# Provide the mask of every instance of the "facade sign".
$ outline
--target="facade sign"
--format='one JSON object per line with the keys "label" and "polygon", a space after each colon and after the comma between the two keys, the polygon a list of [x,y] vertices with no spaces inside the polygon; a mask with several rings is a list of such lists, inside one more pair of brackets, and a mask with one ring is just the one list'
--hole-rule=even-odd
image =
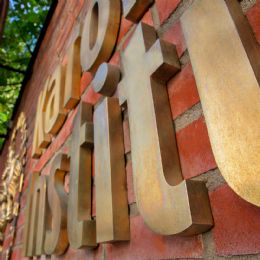
{"label": "facade sign", "polygon": [[[26,221],[23,248],[25,256],[47,254],[61,255],[69,245],[76,249],[84,246],[95,247],[97,243],[129,240],[130,234],[125,171],[121,111],[127,106],[129,117],[133,176],[136,200],[139,211],[148,227],[155,232],[164,235],[180,234],[185,235],[192,235],[204,232],[212,227],[213,222],[207,190],[203,182],[183,179],[178,154],[169,103],[165,83],[179,71],[180,66],[175,46],[158,38],[154,28],[142,23],[138,24],[128,45],[121,55],[121,68],[106,63],[113,51],[118,35],[121,13],[121,1],[93,0],[90,4],[81,35],[75,41],[69,51],[69,61],[66,67],[59,65],[52,76],[47,80],[46,85],[39,98],[33,144],[33,157],[38,159],[61,128],[69,111],[79,103],[74,121],[69,156],[60,152],[53,160],[49,177],[43,176],[39,173],[32,174],[26,212]],[[242,131],[241,127],[247,118],[233,118],[226,101],[231,100],[238,111],[247,110],[252,117],[259,115],[260,107],[256,105],[251,110],[238,83],[243,81],[243,88],[252,89],[252,98],[259,100],[259,87],[232,22],[223,0],[213,4],[221,11],[216,13],[209,0],[196,1],[196,2],[182,19],[195,74],[215,156],[222,172],[231,186],[244,198],[259,206],[260,202],[259,192],[250,199],[249,193],[239,192],[239,181],[234,181],[231,172],[241,177],[240,182],[248,188],[254,183],[247,182],[248,171],[241,174],[243,169],[255,169],[259,154],[252,157],[260,146],[254,135],[260,131],[259,122],[252,123],[252,131]],[[236,79],[231,72],[227,73],[232,66],[231,58],[222,69],[217,70],[221,54],[224,43],[220,41],[216,54],[206,39],[212,39],[208,32],[217,32],[222,33],[230,32],[230,38],[234,44],[239,66],[248,71],[247,76]],[[95,74],[92,84],[93,89],[104,96],[103,101],[94,107],[80,100],[79,82],[82,69]],[[136,23],[153,1],[123,1],[124,16]],[[95,155],[96,219],[91,217],[91,169],[93,147]],[[207,23],[209,28],[201,25],[196,17],[198,15],[207,20],[209,16],[216,20],[215,24]],[[254,145],[254,150],[241,160],[237,160],[246,145]],[[64,190],[63,183],[64,177],[69,171],[70,177],[70,191],[68,195]],[[198,39],[205,44],[202,52],[206,50],[207,56],[200,53],[196,45]],[[204,4],[213,14],[200,14]],[[190,23],[198,26],[199,34],[189,29]],[[217,19],[227,20],[226,27],[222,28]],[[231,133],[233,124],[240,131]],[[232,89],[232,93],[225,90],[226,84]],[[245,138],[243,143],[239,137],[242,132]],[[259,176],[254,175],[258,185]],[[209,103],[208,99],[217,100]],[[239,107],[241,100],[245,102]],[[250,162],[254,164],[246,168]]]}

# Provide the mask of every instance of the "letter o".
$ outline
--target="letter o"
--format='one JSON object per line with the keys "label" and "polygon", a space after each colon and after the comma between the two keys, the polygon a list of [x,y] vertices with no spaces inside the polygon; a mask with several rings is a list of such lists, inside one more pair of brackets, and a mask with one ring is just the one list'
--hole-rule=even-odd
{"label": "letter o", "polygon": [[110,57],[114,48],[117,38],[120,25],[121,9],[121,0],[92,0],[90,4],[84,24],[83,29],[81,43],[81,64],[83,71],[88,71],[95,72],[101,63],[108,60]]}

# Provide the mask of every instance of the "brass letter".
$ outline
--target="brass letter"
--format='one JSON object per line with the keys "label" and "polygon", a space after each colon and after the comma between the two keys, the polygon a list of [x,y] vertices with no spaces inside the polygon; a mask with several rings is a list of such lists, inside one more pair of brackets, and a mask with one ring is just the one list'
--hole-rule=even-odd
{"label": "brass letter", "polygon": [[95,72],[101,63],[108,60],[111,55],[115,45],[119,29],[120,24],[121,8],[121,0],[92,0],[84,23],[81,45],[81,65],[84,71],[88,71]]}
{"label": "brass letter", "polygon": [[64,68],[60,65],[56,68],[54,74],[49,78],[48,83],[46,97],[44,104],[45,118],[45,122],[44,127],[45,133],[48,133],[54,135],[59,131],[65,120],[66,116],[66,111],[63,107],[64,96],[65,74]]}
{"label": "brass letter", "polygon": [[81,38],[79,36],[72,45],[69,50],[68,57],[68,63],[66,67],[65,89],[64,94],[64,108],[69,109],[69,110],[73,109],[78,102],[80,98],[80,84],[81,76],[80,55],[80,42]]}
{"label": "brass letter", "polygon": [[58,255],[62,254],[66,249],[68,245],[67,230],[67,195],[64,190],[64,186],[63,184],[65,175],[69,170],[69,160],[65,154],[57,154],[52,163],[52,166],[48,182],[48,202],[46,224],[45,249],[45,253],[49,255],[53,254]]}
{"label": "brass letter", "polygon": [[32,156],[34,158],[38,158],[40,157],[42,153],[42,149],[46,148],[49,144],[51,141],[51,135],[45,133],[44,130],[44,119],[45,117],[44,104],[46,96],[46,91],[47,83],[46,86],[42,92],[40,94],[38,99],[37,110],[35,121],[34,135],[33,139]]}
{"label": "brass letter", "polygon": [[96,221],[92,219],[91,212],[91,154],[93,147],[93,134],[92,111],[92,106],[82,101],[79,106],[77,114],[74,120],[74,126],[72,134],[71,155],[70,180],[70,187],[68,209],[68,236],[71,247],[76,249],[85,246],[96,246]]}
{"label": "brass letter", "polygon": [[46,177],[41,175],[40,177],[38,173],[34,173],[32,177],[31,182],[30,188],[27,201],[26,220],[23,247],[24,245],[24,255],[27,256],[39,255],[44,254],[44,250],[43,245],[44,247],[45,227],[46,205]]}
{"label": "brass letter", "polygon": [[126,187],[126,180],[124,160],[123,129],[122,130],[121,110],[119,104],[118,99],[114,98],[105,98],[105,100],[99,105],[94,114],[94,128],[95,158],[95,170],[96,198],[97,239],[97,242],[104,242],[125,240],[129,240],[130,236],[129,226],[128,205]]}
{"label": "brass letter", "polygon": [[153,4],[154,0],[124,0],[123,3],[123,10],[125,18],[131,21],[136,23],[141,19],[148,8]]}
{"label": "brass letter", "polygon": [[116,90],[118,83],[120,79],[120,71],[118,67],[114,65],[112,65],[108,63],[102,63],[99,67],[95,75],[95,77],[91,84],[95,92],[99,93],[105,96],[112,96]]}
{"label": "brass letter", "polygon": [[216,161],[220,170],[230,187],[240,196],[246,200],[260,207],[260,176],[259,172],[260,160],[260,122],[259,118],[260,112],[260,92],[259,85],[234,23],[224,0],[215,1],[207,0],[194,1],[195,2],[182,18],[182,23],[196,80],[204,114],[213,151]]}
{"label": "brass letter", "polygon": [[145,24],[140,23],[137,27],[129,44],[122,55],[122,62],[125,75],[120,85],[120,93],[124,92],[126,96],[129,114],[130,132],[132,155],[133,173],[135,192],[138,207],[142,216],[149,227],[155,232],[163,235],[182,234],[188,235],[200,233],[209,229],[212,225],[212,219],[208,197],[207,190],[204,183],[188,180],[183,182],[179,161],[172,119],[165,84],[179,69],[179,63],[174,46],[156,38],[156,34],[153,28]]}

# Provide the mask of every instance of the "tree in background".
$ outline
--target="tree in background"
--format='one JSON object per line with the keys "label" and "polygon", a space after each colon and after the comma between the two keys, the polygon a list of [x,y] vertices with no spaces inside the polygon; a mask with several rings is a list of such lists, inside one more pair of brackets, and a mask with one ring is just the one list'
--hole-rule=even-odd
{"label": "tree in background", "polygon": [[0,150],[5,140],[5,135],[7,134],[8,126],[16,100],[18,96],[26,70],[36,44],[39,35],[51,3],[51,0],[9,0],[9,7],[3,35],[0,45]]}

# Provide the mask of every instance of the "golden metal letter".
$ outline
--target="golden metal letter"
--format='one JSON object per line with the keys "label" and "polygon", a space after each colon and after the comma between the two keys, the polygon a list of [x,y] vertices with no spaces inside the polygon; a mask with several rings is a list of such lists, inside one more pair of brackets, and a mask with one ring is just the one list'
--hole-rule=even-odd
{"label": "golden metal letter", "polygon": [[44,247],[45,249],[45,253],[49,255],[53,254],[58,255],[62,254],[68,246],[67,227],[67,204],[68,196],[64,190],[64,186],[63,184],[65,175],[69,170],[69,160],[65,154],[57,154],[53,161],[50,175],[48,179],[48,201],[46,223],[46,228],[45,243]]}
{"label": "golden metal letter", "polygon": [[81,76],[80,55],[80,43],[81,39],[79,36],[72,45],[69,50],[68,57],[68,63],[66,67],[65,89],[64,94],[64,108],[68,109],[69,110],[73,109],[78,102],[80,98],[80,84]]}
{"label": "golden metal letter", "polygon": [[172,119],[165,82],[170,78],[178,71],[180,67],[175,48],[176,47],[157,38],[154,28],[140,22],[129,44],[122,55],[122,63],[124,71],[124,76],[120,85],[120,93],[126,95],[129,114],[130,132],[132,155],[134,186],[137,204],[146,224],[155,232],[163,235],[182,234],[188,235],[200,233],[209,229],[212,225],[212,219],[208,197],[207,190],[204,183],[190,180],[183,181],[180,166],[176,144]]}
{"label": "golden metal letter", "polygon": [[91,212],[91,154],[93,147],[93,131],[92,106],[84,102],[80,102],[79,109],[74,121],[74,126],[72,134],[71,155],[70,180],[70,185],[68,209],[68,236],[71,247],[76,249],[85,246],[96,246],[96,221],[92,219]]}
{"label": "golden metal letter", "polygon": [[44,129],[45,133],[51,134],[54,135],[59,131],[65,120],[66,116],[66,109],[63,108],[64,95],[65,77],[65,69],[60,64],[56,69],[54,73],[47,82],[48,86],[47,87],[46,98],[44,102],[44,106],[43,110],[45,111],[44,124]]}
{"label": "golden metal letter", "polygon": [[123,3],[123,10],[125,18],[133,22],[137,23],[143,16],[145,12],[154,2],[154,0],[124,0]]}
{"label": "golden metal letter", "polygon": [[45,148],[50,144],[51,140],[51,135],[47,134],[44,131],[45,127],[44,117],[45,119],[44,101],[45,102],[47,86],[47,82],[46,85],[42,92],[40,94],[38,99],[37,110],[35,121],[34,134],[33,140],[32,155],[33,158],[39,158],[41,155],[44,148]]}
{"label": "golden metal letter", "polygon": [[119,104],[118,99],[114,98],[107,98],[96,108],[94,115],[94,124],[95,162],[95,172],[96,196],[96,208],[97,230],[97,242],[103,242],[129,240],[130,236],[128,210],[128,205],[126,187],[126,178],[124,160],[123,131],[122,127],[121,110]]}
{"label": "golden metal letter", "polygon": [[31,227],[31,219],[32,205],[33,197],[35,186],[35,184],[39,177],[39,173],[34,173],[30,178],[30,182],[27,195],[27,199],[25,211],[25,222],[23,238],[23,246],[22,250],[23,256],[33,256],[33,250],[31,249],[29,250],[30,229]]}
{"label": "golden metal letter", "polygon": [[28,251],[30,256],[36,255],[41,256],[39,255],[44,254],[44,248],[45,228],[46,206],[46,176],[39,176],[36,181],[33,194],[31,195],[33,196],[32,201],[32,206],[30,214],[30,223],[29,240]]}
{"label": "golden metal letter", "polygon": [[82,37],[81,44],[81,65],[84,71],[89,71],[93,72],[97,70],[97,69],[101,63],[108,60],[111,55],[115,45],[120,25],[121,7],[121,0],[91,0],[89,8],[84,24]]}
{"label": "golden metal letter", "polygon": [[184,31],[194,72],[211,143],[213,151],[218,167],[229,185],[237,194],[246,200],[260,207],[260,176],[259,172],[260,162],[260,140],[259,136],[260,130],[260,92],[259,85],[234,23],[224,0],[215,1],[207,0],[194,1],[195,2],[182,18],[182,24]]}
{"label": "golden metal letter", "polygon": [[99,93],[105,96],[112,96],[116,90],[118,83],[120,79],[120,70],[117,66],[107,63],[102,63],[99,67],[95,75],[95,77],[91,84],[95,92]]}

